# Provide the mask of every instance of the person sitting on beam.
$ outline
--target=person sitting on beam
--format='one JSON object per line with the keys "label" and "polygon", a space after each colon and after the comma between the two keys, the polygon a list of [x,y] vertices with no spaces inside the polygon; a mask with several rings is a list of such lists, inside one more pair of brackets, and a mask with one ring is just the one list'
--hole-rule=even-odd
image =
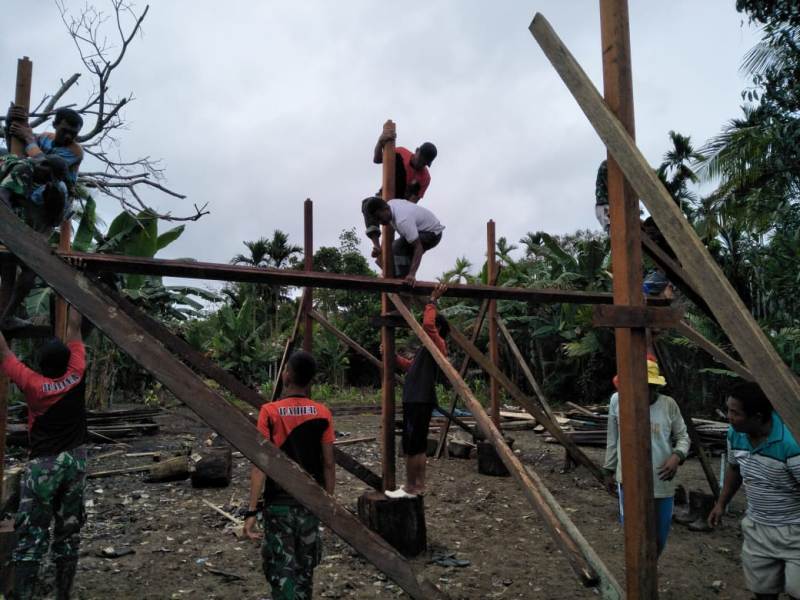
{"label": "person sitting on beam", "polygon": [[54,131],[35,134],[28,124],[28,112],[22,107],[11,105],[6,121],[9,125],[6,134],[7,145],[10,149],[10,137],[15,137],[21,140],[25,145],[25,152],[27,156],[33,158],[43,155],[55,155],[61,157],[66,162],[68,169],[67,183],[71,189],[77,180],[80,165],[83,158],[83,149],[77,141],[77,137],[83,125],[83,120],[80,114],[72,109],[63,107],[56,110],[53,122]]}
{"label": "person sitting on beam", "polygon": [[[395,197],[404,198],[415,204],[422,199],[431,181],[429,169],[438,152],[436,146],[430,142],[425,142],[413,152],[404,147],[399,146],[395,148],[396,159],[395,172]],[[377,258],[380,254],[380,225],[369,213],[365,208],[371,197],[362,201],[362,212],[364,216],[367,236],[373,243],[372,256]],[[384,133],[379,138],[375,147],[373,160],[375,164],[383,164],[383,148],[386,143],[395,139],[397,134],[388,135]],[[380,189],[375,197],[381,197]]]}
{"label": "person sitting on beam", "polygon": [[[404,278],[412,287],[416,281],[416,274],[421,262],[422,256],[425,252],[437,246],[441,240],[444,227],[430,210],[404,199],[394,199],[387,202],[377,197],[367,199],[366,212],[381,225],[391,225],[399,237],[394,241],[392,249],[394,258],[394,275],[398,278]],[[380,255],[376,259],[377,265],[382,266]]]}
{"label": "person sitting on beam", "polygon": [[[437,404],[435,385],[439,369],[431,353],[425,347],[420,347],[412,361],[400,355],[396,355],[396,365],[406,373],[403,388],[403,427],[402,440],[403,452],[406,457],[406,484],[398,489],[385,491],[386,496],[393,498],[412,498],[425,492],[427,438],[432,413]],[[438,300],[447,290],[446,284],[440,283],[433,291],[423,313],[423,329],[443,354],[447,355],[446,339],[449,333],[449,325],[444,317],[438,314],[436,306]]]}

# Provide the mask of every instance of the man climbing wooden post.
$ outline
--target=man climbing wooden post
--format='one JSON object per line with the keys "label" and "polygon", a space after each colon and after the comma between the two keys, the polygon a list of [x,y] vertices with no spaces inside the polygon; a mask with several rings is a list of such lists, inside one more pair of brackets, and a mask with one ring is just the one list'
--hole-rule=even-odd
{"label": "man climbing wooden post", "polygon": [[[620,328],[615,329],[617,362],[619,382],[622,476],[626,566],[626,590],[628,600],[650,600],[658,597],[657,576],[657,558],[652,470],[643,466],[651,464],[650,413],[648,400],[645,329],[641,328]],[[614,304],[636,307],[645,305],[642,290],[642,265],[638,198],[624,177],[613,157],[608,153],[608,186],[610,209]],[[627,0],[600,0],[604,93],[606,102],[633,137],[634,133],[634,113]]]}

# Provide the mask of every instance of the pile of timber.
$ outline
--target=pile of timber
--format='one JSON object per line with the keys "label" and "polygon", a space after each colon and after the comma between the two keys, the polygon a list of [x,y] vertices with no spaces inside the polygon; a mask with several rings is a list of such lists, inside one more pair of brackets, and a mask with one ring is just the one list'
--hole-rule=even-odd
{"label": "pile of timber", "polygon": [[[571,403],[566,403],[573,408],[563,414],[563,419],[559,417],[559,422],[567,435],[578,445],[586,446],[605,447],[608,414],[608,405],[581,406]],[[704,446],[712,452],[716,453],[724,451],[726,447],[726,433],[729,425],[723,422],[697,418],[693,418],[692,421]],[[544,440],[549,443],[559,443],[553,437],[548,435]]]}
{"label": "pile of timber", "polygon": [[[159,408],[144,408],[104,411],[87,411],[87,425],[89,432],[89,438],[92,443],[100,443],[112,441],[116,439],[158,434],[159,426],[153,419],[164,411]],[[10,445],[24,447],[28,446],[28,437],[27,416],[24,410],[13,412],[12,418],[15,420],[7,426],[6,444]]]}

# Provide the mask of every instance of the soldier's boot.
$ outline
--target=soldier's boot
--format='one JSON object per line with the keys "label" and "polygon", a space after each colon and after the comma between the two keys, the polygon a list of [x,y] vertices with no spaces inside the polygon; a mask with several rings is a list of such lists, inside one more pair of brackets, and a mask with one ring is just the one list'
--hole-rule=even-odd
{"label": "soldier's boot", "polygon": [[14,584],[13,591],[10,597],[14,600],[33,600],[39,573],[39,561],[16,561],[14,564]]}
{"label": "soldier's boot", "polygon": [[698,513],[700,509],[699,504],[701,500],[701,495],[695,491],[689,492],[688,508],[683,510],[674,510],[673,519],[676,523],[687,525],[696,521],[698,517]]}
{"label": "soldier's boot", "polygon": [[698,496],[697,507],[697,519],[688,525],[689,530],[695,532],[710,532],[712,529],[707,522],[707,518],[715,503],[715,498],[711,494],[697,493],[692,496]]}
{"label": "soldier's boot", "polygon": [[78,563],[77,557],[72,559],[61,559],[56,562],[56,600],[69,600]]}

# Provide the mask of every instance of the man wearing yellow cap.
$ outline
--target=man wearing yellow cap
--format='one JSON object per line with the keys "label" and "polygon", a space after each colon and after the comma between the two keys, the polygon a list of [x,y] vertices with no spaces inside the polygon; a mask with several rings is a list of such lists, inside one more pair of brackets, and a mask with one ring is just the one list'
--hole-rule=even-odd
{"label": "man wearing yellow cap", "polygon": [[[659,388],[666,383],[654,358],[648,355],[647,363],[654,486],[654,496],[657,530],[657,544],[659,556],[664,549],[671,526],[675,488],[674,478],[680,465],[688,455],[690,442],[686,426],[677,404],[673,398],[659,393]],[[604,467],[607,473],[607,485],[609,492],[619,496],[620,518],[624,519],[623,506],[623,486],[620,457],[619,418],[619,396],[615,391],[610,400],[608,420],[606,456]]]}

